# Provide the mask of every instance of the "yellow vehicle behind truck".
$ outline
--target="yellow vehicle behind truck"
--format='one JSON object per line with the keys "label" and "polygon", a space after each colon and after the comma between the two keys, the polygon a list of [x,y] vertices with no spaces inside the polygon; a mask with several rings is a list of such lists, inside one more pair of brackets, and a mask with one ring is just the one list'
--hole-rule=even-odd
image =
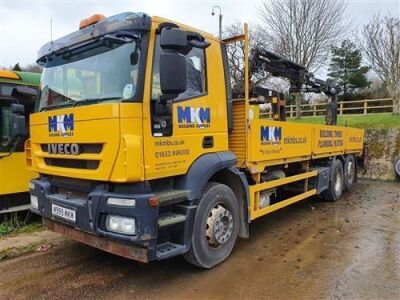
{"label": "yellow vehicle behind truck", "polygon": [[5,70],[0,70],[0,135],[1,139],[0,150],[0,214],[5,213],[23,210],[29,210],[30,206],[29,188],[28,187],[29,180],[36,175],[32,172],[27,170],[24,149],[24,144],[27,132],[26,125],[22,125],[25,132],[23,136],[17,136],[11,124],[16,124],[15,119],[19,114],[21,119],[24,123],[26,118],[34,109],[40,77],[40,74],[28,72],[17,72]]}
{"label": "yellow vehicle behind truck", "polygon": [[[26,143],[26,157],[29,168],[41,176],[30,181],[32,211],[40,215],[49,228],[87,244],[131,259],[147,262],[182,255],[191,263],[204,268],[210,268],[224,261],[230,254],[238,237],[249,237],[249,224],[252,220],[311,196],[318,195],[332,201],[339,199],[344,189],[350,187],[356,179],[356,157],[363,153],[363,131],[347,127],[301,124],[266,119],[260,116],[258,102],[250,100],[247,26],[243,35],[221,41],[212,35],[178,23],[140,13],[125,13],[106,18],[98,14],[82,21],[79,30],[42,47],[37,62],[44,67],[36,112],[30,116],[30,139]],[[244,41],[245,49],[244,65],[246,77],[244,99],[231,99],[226,44]]]}

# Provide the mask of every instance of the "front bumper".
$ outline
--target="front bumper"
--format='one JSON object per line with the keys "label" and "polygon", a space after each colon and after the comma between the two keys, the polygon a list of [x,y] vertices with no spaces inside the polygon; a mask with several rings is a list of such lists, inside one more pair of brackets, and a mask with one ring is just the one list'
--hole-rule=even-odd
{"label": "front bumper", "polygon": [[[153,207],[149,205],[149,198],[154,197],[154,194],[139,193],[125,194],[109,192],[107,185],[96,185],[89,194],[75,193],[66,193],[54,186],[48,178],[44,177],[43,178],[31,180],[32,186],[30,193],[38,198],[38,209],[30,208],[33,212],[42,216],[46,225],[52,230],[67,235],[76,240],[118,255],[141,261],[148,261],[156,259],[156,247],[158,231],[158,217],[159,211],[158,207]],[[108,214],[134,218],[136,223],[136,234],[132,236],[107,231],[106,226],[106,217]],[[66,220],[52,214],[52,203],[75,211],[76,215],[76,222]],[[107,204],[107,197],[126,198],[136,199],[136,203],[135,207],[124,207]]]}
{"label": "front bumper", "polygon": [[75,240],[110,253],[116,254],[120,256],[142,262],[149,262],[149,249],[133,245],[127,245],[116,242],[112,240],[102,238],[82,231],[76,230],[70,227],[53,221],[45,218],[43,218],[43,224],[48,228],[53,231],[69,237]]}

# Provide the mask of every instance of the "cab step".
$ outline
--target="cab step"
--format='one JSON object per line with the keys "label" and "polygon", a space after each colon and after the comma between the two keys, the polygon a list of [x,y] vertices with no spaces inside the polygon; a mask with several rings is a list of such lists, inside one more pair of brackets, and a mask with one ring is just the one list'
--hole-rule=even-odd
{"label": "cab step", "polygon": [[178,255],[182,254],[184,251],[184,245],[177,244],[168,242],[156,246],[157,247],[156,256],[158,260],[164,259]]}
{"label": "cab step", "polygon": [[159,200],[160,206],[164,206],[181,202],[187,198],[188,191],[184,190],[168,190],[166,191],[160,192],[155,194],[156,196]]}
{"label": "cab step", "polygon": [[173,213],[169,213],[161,215],[160,215],[158,219],[158,223],[159,227],[163,227],[167,226],[184,222],[186,220],[186,216],[181,214]]}

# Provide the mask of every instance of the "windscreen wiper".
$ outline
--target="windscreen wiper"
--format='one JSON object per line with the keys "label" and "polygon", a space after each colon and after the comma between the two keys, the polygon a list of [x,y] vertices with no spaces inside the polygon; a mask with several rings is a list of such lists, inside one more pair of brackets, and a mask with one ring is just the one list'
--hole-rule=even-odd
{"label": "windscreen wiper", "polygon": [[117,32],[113,34],[107,34],[100,38],[100,40],[105,40],[109,42],[122,45],[123,44],[129,43],[139,39],[139,36],[131,33],[130,32],[120,31],[122,32]]}
{"label": "windscreen wiper", "polygon": [[138,35],[123,31],[119,32],[116,32],[112,34],[107,34],[87,42],[77,45],[73,47],[62,49],[55,53],[55,55],[62,55],[66,59],[72,56],[77,55],[88,50],[87,46],[88,47],[96,48],[100,45],[109,46],[112,44],[117,45],[123,45],[141,39]]}
{"label": "windscreen wiper", "polygon": [[44,107],[40,109],[40,112],[47,110],[55,109],[56,108],[60,108],[64,107],[73,106],[76,101],[72,100],[68,100],[68,101],[60,103],[52,104]]}
{"label": "windscreen wiper", "polygon": [[79,101],[77,101],[72,105],[75,106],[90,104],[93,104],[104,101],[118,100],[122,98],[120,97],[107,97],[103,98],[96,98],[86,99]]}

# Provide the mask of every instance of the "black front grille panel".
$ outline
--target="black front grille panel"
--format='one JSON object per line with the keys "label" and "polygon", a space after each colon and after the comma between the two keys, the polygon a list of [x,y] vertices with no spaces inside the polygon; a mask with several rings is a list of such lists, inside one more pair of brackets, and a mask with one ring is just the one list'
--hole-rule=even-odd
{"label": "black front grille panel", "polygon": [[96,188],[96,183],[93,181],[81,179],[77,179],[57,176],[46,176],[46,177],[49,181],[51,184],[51,186],[57,188],[56,192],[62,192],[62,190],[74,191],[88,194]]}
{"label": "black front grille panel", "polygon": [[[97,143],[94,143],[90,144],[78,144],[80,149],[80,153],[83,154],[97,154],[102,152],[103,148],[103,144]],[[41,144],[41,150],[46,153],[48,153],[48,144]]]}
{"label": "black front grille panel", "polygon": [[100,161],[98,160],[93,160],[75,159],[53,158],[44,158],[44,161],[46,165],[51,166],[67,168],[81,169],[94,170],[98,169]]}

